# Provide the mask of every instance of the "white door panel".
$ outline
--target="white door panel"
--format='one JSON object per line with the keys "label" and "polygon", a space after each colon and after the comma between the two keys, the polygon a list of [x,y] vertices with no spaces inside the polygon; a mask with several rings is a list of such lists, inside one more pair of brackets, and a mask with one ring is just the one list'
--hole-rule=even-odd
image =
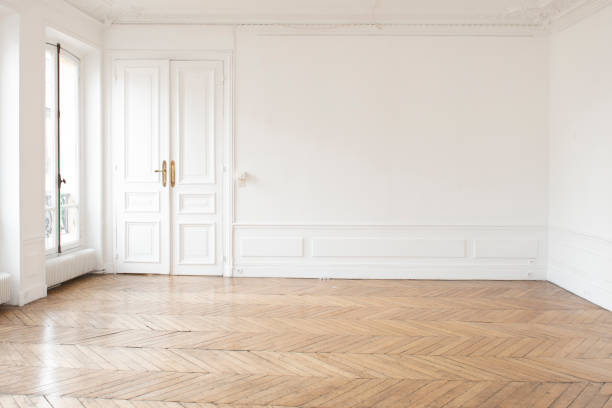
{"label": "white door panel", "polygon": [[170,272],[169,235],[170,228],[169,217],[169,188],[162,185],[162,175],[155,172],[167,158],[169,153],[169,113],[168,108],[169,86],[168,82],[169,66],[168,61],[118,61],[115,65],[115,79],[113,91],[113,124],[115,188],[117,256],[116,271],[127,273],[147,273],[166,274]]}
{"label": "white door panel", "polygon": [[[223,63],[217,61],[124,60],[115,62],[113,96],[113,161],[115,190],[116,236],[116,271],[120,273],[141,273],[207,275],[221,275],[223,270],[221,199],[223,169],[222,165],[223,99]],[[167,161],[167,185],[162,186],[162,175],[154,171],[161,169],[163,161]],[[170,172],[174,162],[174,178]]]}
{"label": "white door panel", "polygon": [[170,68],[171,82],[171,126],[172,156],[176,166],[176,183],[172,189],[173,261],[173,270],[175,274],[222,275],[222,254],[221,217],[217,209],[221,207],[217,201],[221,196],[221,145],[217,142],[222,131],[223,93],[223,71],[221,62],[197,61],[173,61]]}

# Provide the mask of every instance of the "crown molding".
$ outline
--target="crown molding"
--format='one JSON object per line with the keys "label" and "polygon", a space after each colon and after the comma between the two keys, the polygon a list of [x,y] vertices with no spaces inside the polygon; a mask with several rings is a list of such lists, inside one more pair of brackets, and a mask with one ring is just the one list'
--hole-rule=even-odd
{"label": "crown molding", "polygon": [[612,5],[612,0],[588,0],[590,1],[585,1],[576,7],[571,8],[564,11],[559,11],[548,23],[548,30],[551,32],[557,32],[562,31],[597,13],[607,7]]}
{"label": "crown molding", "polygon": [[[174,8],[171,13],[164,9],[150,9],[131,7],[123,8],[117,7],[107,0],[99,0],[99,6],[95,9],[106,16],[102,19],[106,26],[134,24],[225,25],[275,27],[283,27],[288,34],[306,33],[314,31],[351,34],[351,32],[386,35],[419,35],[423,34],[444,35],[540,35],[566,28],[586,17],[611,4],[612,0],[534,0],[524,0],[523,5],[497,14],[439,14],[433,15],[393,13],[378,9],[374,6],[370,13],[358,12],[349,12],[343,13],[322,11],[318,12],[298,10],[288,13],[259,13],[252,10],[245,10],[232,13],[221,10],[208,10],[204,12]],[[72,4],[78,8],[78,0],[69,0]]]}
{"label": "crown molding", "polygon": [[513,24],[430,24],[421,24],[242,24],[237,26],[237,30],[241,32],[253,32],[260,36],[386,36],[470,36],[531,37],[545,34],[541,26]]}

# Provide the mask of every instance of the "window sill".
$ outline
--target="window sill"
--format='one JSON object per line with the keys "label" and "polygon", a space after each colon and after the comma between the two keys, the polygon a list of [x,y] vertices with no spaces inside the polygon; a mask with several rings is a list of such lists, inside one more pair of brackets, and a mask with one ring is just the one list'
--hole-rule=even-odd
{"label": "window sill", "polygon": [[92,249],[90,248],[84,248],[78,245],[78,244],[74,246],[73,246],[63,249],[61,253],[55,252],[47,252],[46,255],[47,260],[48,260],[65,256],[74,254],[81,251],[86,251]]}

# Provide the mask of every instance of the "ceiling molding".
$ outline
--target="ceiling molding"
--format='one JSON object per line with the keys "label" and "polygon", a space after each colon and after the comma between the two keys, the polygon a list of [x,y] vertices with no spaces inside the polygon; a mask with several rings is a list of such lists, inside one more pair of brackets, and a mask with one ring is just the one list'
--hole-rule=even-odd
{"label": "ceiling molding", "polygon": [[540,26],[518,25],[464,24],[242,24],[237,26],[238,31],[245,32],[254,32],[260,36],[387,36],[493,36],[532,37],[537,35],[544,34]]}
{"label": "ceiling molding", "polygon": [[260,13],[250,10],[231,12],[224,10],[208,10],[204,12],[173,8],[171,12],[166,9],[147,9],[128,6],[118,8],[114,0],[90,0],[88,7],[83,6],[82,0],[66,0],[71,4],[108,25],[117,24],[183,24],[206,25],[287,25],[307,27],[317,26],[338,27],[342,26],[351,27],[359,26],[392,27],[389,31],[412,33],[426,33],[455,35],[462,33],[489,33],[495,35],[538,35],[568,26],[612,3],[612,0],[523,0],[523,4],[498,14],[419,14],[393,13],[379,8],[378,1],[373,1],[371,9],[366,11],[339,13],[303,11],[298,10],[291,13]]}
{"label": "ceiling molding", "polygon": [[612,6],[612,0],[591,0],[583,3],[579,6],[559,13],[549,21],[549,31],[556,32],[561,31],[570,27],[585,19],[603,9],[609,6]]}

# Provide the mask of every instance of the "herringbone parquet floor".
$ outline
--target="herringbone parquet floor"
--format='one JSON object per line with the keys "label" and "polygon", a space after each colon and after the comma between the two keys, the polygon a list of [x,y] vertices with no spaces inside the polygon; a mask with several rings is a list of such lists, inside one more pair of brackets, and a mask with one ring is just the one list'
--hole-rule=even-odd
{"label": "herringbone parquet floor", "polygon": [[98,275],[83,277],[49,292],[49,297],[22,308],[0,307],[0,408],[158,408],[275,407],[612,407],[612,314],[546,282],[421,281],[330,281],[275,279],[232,279],[189,277]]}

